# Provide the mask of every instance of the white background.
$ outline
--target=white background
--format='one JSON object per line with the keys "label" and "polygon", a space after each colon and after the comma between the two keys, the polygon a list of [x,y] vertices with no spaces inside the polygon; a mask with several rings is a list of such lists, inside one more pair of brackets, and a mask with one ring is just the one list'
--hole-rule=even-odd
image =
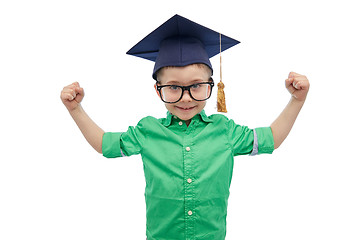
{"label": "white background", "polygon": [[[78,80],[87,93],[82,105],[95,122],[106,131],[125,131],[129,125],[135,125],[144,116],[164,117],[167,111],[153,89],[154,82],[151,77],[153,63],[124,53],[149,33],[176,13],[242,42],[223,54],[223,76],[229,112],[227,116],[240,124],[254,127],[269,126],[291,98],[284,86],[284,81],[291,70],[306,75],[310,81],[311,87],[306,103],[291,133],[282,146],[271,155],[236,157],[228,209],[227,240],[294,239],[360,239],[360,226],[359,99],[359,27],[360,17],[356,1],[279,1],[100,1],[5,1],[0,2],[0,102],[1,106],[0,131],[0,239],[145,239],[145,225],[144,176],[140,156],[118,159],[105,159],[89,146],[62,104],[59,96],[63,87]],[[216,88],[205,109],[208,115],[215,113]],[[219,79],[219,57],[212,58],[215,81]]]}

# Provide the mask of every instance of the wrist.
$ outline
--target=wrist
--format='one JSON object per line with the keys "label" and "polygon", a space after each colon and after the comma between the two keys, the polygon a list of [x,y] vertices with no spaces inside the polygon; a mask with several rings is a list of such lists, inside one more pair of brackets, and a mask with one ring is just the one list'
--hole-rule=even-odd
{"label": "wrist", "polygon": [[291,96],[290,102],[297,104],[299,104],[303,105],[305,103],[305,99],[301,100],[300,100],[293,96]]}
{"label": "wrist", "polygon": [[71,116],[74,116],[82,114],[84,111],[81,105],[79,104],[78,106],[72,109],[68,109],[69,112]]}
{"label": "wrist", "polygon": [[288,105],[290,112],[291,113],[296,115],[296,117],[302,108],[304,104],[305,100],[299,100],[293,97],[292,97],[289,102]]}

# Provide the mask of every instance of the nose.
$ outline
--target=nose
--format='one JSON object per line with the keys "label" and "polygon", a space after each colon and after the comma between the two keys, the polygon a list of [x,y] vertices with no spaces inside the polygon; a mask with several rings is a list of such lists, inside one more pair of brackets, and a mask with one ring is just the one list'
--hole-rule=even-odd
{"label": "nose", "polygon": [[192,101],[192,99],[190,95],[189,90],[185,90],[182,97],[181,101],[184,102],[188,102]]}

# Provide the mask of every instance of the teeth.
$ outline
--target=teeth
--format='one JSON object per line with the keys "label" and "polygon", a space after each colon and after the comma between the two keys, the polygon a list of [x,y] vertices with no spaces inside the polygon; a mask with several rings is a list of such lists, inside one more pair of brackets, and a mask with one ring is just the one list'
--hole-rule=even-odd
{"label": "teeth", "polygon": [[177,107],[184,110],[189,110],[193,108],[194,107],[185,107],[187,108],[183,107]]}

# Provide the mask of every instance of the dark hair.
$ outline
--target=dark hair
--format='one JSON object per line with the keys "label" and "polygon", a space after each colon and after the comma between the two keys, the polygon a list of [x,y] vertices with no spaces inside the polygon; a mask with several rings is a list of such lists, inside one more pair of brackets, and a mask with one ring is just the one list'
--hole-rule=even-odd
{"label": "dark hair", "polygon": [[[200,68],[204,68],[209,71],[209,76],[210,78],[212,74],[212,70],[205,64],[201,63],[193,63],[195,64],[185,65],[187,66],[194,65],[199,67]],[[163,70],[164,69],[175,68],[179,66],[165,66],[167,67],[163,67],[159,69],[156,73],[156,79],[157,77],[156,81],[159,83],[160,83],[159,74],[160,76]],[[185,67],[184,65],[183,67]]]}

